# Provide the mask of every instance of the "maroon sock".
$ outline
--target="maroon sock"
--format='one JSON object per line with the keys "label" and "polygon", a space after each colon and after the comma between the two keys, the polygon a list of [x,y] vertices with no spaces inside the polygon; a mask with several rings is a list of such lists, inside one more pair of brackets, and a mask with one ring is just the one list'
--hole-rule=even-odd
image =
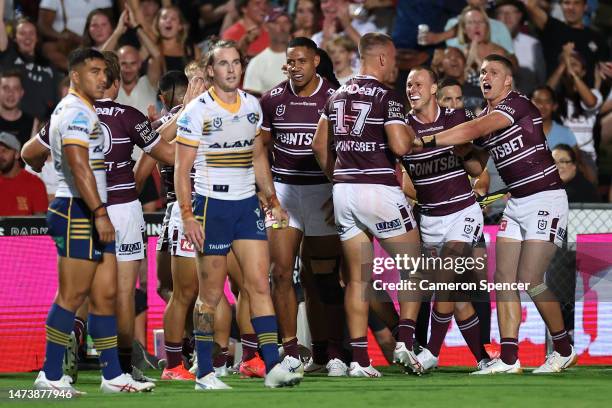
{"label": "maroon sock", "polygon": [[84,320],[78,317],[75,317],[74,323],[73,330],[75,333],[77,344],[77,345],[82,346],[80,345],[84,344],[85,338],[85,332],[86,334],[85,327],[86,325]]}
{"label": "maroon sock", "polygon": [[294,358],[299,358],[298,346],[298,342],[296,337],[286,342],[283,342],[283,347],[285,354]]}
{"label": "maroon sock", "polygon": [[412,349],[414,341],[414,333],[416,325],[415,321],[411,319],[401,319],[398,323],[398,341],[404,343],[408,349]]}
{"label": "maroon sock", "polygon": [[228,358],[229,353],[228,351],[228,347],[221,347],[221,351],[214,357],[213,362],[213,367],[217,368],[221,367],[226,366]]}
{"label": "maroon sock", "polygon": [[510,365],[515,363],[518,358],[518,338],[501,338],[500,342],[501,346],[501,355],[500,357],[503,362]]}
{"label": "maroon sock", "polygon": [[566,357],[571,354],[571,348],[570,339],[568,334],[566,330],[562,330],[558,332],[551,333],[551,337],[553,341],[553,346],[554,350],[558,352],[561,356]]}
{"label": "maroon sock", "polygon": [[167,364],[167,368],[170,369],[176,367],[182,363],[182,350],[183,342],[176,343],[170,342],[165,342],[165,348]]}
{"label": "maroon sock", "polygon": [[252,333],[253,334],[243,334],[241,337],[242,348],[243,352],[242,357],[242,361],[245,362],[255,357],[258,349],[258,339],[256,334]]}
{"label": "maroon sock", "polygon": [[370,365],[370,361],[368,353],[368,344],[367,337],[362,337],[351,339],[350,343],[352,350],[352,360],[359,364],[363,367],[367,367]]}
{"label": "maroon sock", "polygon": [[485,353],[483,356],[482,351],[483,347],[481,343],[480,324],[478,316],[475,312],[472,316],[465,320],[456,322],[467,344],[475,358],[476,362],[480,362],[486,355]]}
{"label": "maroon sock", "polygon": [[325,365],[328,361],[328,352],[327,354],[328,342],[326,341],[312,341],[312,356],[314,363],[321,365]]}
{"label": "maroon sock", "polygon": [[433,310],[431,314],[431,335],[427,344],[427,348],[433,355],[437,357],[439,355],[441,347],[446,335],[449,326],[452,319],[453,313],[440,313],[434,310]]}
{"label": "maroon sock", "polygon": [[327,351],[327,357],[329,360],[336,359],[343,360],[344,352],[342,339],[334,339],[330,338],[328,342]]}

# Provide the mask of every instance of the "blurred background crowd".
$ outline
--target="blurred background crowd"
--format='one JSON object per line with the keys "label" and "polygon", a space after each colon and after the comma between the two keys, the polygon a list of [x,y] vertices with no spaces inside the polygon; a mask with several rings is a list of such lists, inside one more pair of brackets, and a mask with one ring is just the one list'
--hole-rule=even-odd
{"label": "blurred background crowd", "polygon": [[[384,82],[404,95],[405,80],[411,67],[430,64],[440,77],[437,99],[443,106],[468,108],[478,114],[484,103],[478,81],[478,69],[483,58],[492,52],[508,56],[515,66],[515,88],[528,96],[541,111],[547,139],[571,202],[612,202],[612,111],[611,80],[612,0],[597,0],[228,0],[0,0],[0,196],[0,216],[44,213],[55,188],[53,172],[48,165],[36,176],[25,170],[19,156],[20,147],[37,132],[70,87],[66,75],[68,52],[82,45],[117,52],[121,70],[121,89],[117,101],[137,108],[154,120],[161,114],[157,82],[169,70],[184,70],[193,61],[198,61],[211,42],[219,38],[235,40],[248,58],[242,88],[259,96],[287,78],[283,72],[286,45],[293,36],[310,37],[329,54],[336,77],[342,85],[358,72],[359,66],[356,44],[362,34],[373,31],[390,33],[398,49],[397,72]],[[163,206],[158,178],[154,172],[141,196],[145,211],[155,211]],[[503,184],[493,166],[489,166],[491,181],[489,191],[499,190]]]}

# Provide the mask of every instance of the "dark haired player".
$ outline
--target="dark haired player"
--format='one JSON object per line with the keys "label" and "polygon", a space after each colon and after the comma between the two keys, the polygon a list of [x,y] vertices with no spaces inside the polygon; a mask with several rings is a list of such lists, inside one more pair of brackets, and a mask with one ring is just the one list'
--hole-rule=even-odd
{"label": "dark haired player", "polygon": [[58,187],[55,200],[50,204],[47,217],[50,235],[54,238],[58,252],[59,286],[57,294],[48,316],[46,326],[47,339],[45,362],[34,383],[35,389],[67,391],[73,396],[82,394],[71,386],[69,377],[62,374],[62,361],[72,328],[76,311],[88,295],[90,300],[89,331],[94,341],[102,367],[102,379],[101,388],[102,392],[134,392],[150,390],[155,384],[135,382],[129,374],[122,373],[117,352],[117,321],[115,317],[115,301],[117,293],[117,269],[112,267],[113,257],[103,254],[106,245],[114,242],[115,232],[105,205],[107,199],[104,148],[108,144],[93,106],[94,101],[102,97],[107,85],[106,65],[104,57],[100,52],[87,48],[73,51],[69,58],[70,93],[62,99],[52,114],[48,135],[51,152],[58,178]]}
{"label": "dark haired player", "polygon": [[[451,257],[472,257],[472,248],[482,236],[484,222],[481,209],[477,203],[462,161],[454,152],[452,147],[429,149],[404,156],[402,160],[405,170],[405,182],[410,181],[416,190],[416,195],[420,217],[419,228],[424,248],[429,256],[439,256],[445,260]],[[411,108],[407,121],[415,132],[417,139],[434,133],[442,129],[448,129],[472,119],[474,114],[463,109],[440,108],[435,98],[437,90],[437,76],[430,68],[424,67],[412,68],[407,78],[406,91]],[[454,313],[459,328],[480,367],[489,361],[482,354],[480,339],[480,323],[475,311],[470,302],[454,302],[453,293],[436,291],[436,299],[431,316],[431,335],[427,344],[417,358],[425,370],[436,367],[438,363],[438,356]],[[458,278],[454,270],[444,270],[435,271],[434,281],[446,283],[453,282]]]}
{"label": "dark haired player", "polygon": [[[316,73],[320,60],[315,42],[307,38],[298,37],[290,41],[286,52],[288,79],[263,95],[261,101],[263,116],[261,137],[263,142],[272,150],[272,173],[276,192],[282,207],[286,209],[290,219],[288,228],[278,229],[269,222],[268,231],[272,270],[272,296],[279,323],[285,355],[282,363],[291,369],[301,372],[305,370],[299,358],[297,338],[297,303],[293,283],[293,271],[296,257],[303,239],[304,250],[309,254],[307,261],[310,267],[303,269],[313,275],[305,277],[306,282],[313,281],[319,293],[311,293],[309,285],[304,285],[307,298],[318,296],[332,313],[342,311],[342,290],[337,272],[339,268],[340,248],[338,237],[334,225],[326,220],[329,214],[326,208],[332,198],[332,186],[318,164],[312,150],[312,141],[320,115],[328,98],[334,91],[329,82]],[[346,374],[346,365],[341,361],[343,326],[340,322],[333,322],[340,330],[328,344],[327,369],[331,376]],[[310,316],[316,319],[325,319],[325,316]]]}
{"label": "dark haired player", "polygon": [[485,150],[475,149],[472,154],[474,158],[466,161],[466,165],[483,168],[490,154],[512,196],[508,202],[501,220],[496,243],[496,263],[495,282],[506,285],[496,292],[501,344],[501,355],[499,359],[495,359],[474,374],[520,373],[522,369],[518,357],[518,332],[521,321],[521,309],[516,282],[528,283],[527,292],[536,305],[550,332],[554,345],[554,350],[534,373],[553,373],[562,371],[576,363],[577,357],[564,326],[559,303],[544,282],[544,274],[557,247],[565,238],[568,214],[567,198],[543,133],[542,118],[537,108],[523,95],[512,90],[512,64],[504,57],[492,54],[484,58],[480,73],[481,89],[488,105],[477,119],[422,139],[423,147],[450,146],[474,141],[474,145]]}
{"label": "dark haired player", "polygon": [[[418,257],[420,253],[419,235],[412,213],[396,177],[396,157],[409,153],[414,135],[405,122],[402,98],[381,83],[395,68],[396,49],[388,35],[369,33],[360,38],[361,73],[338,89],[329,99],[319,121],[313,144],[313,150],[321,167],[330,180],[334,181],[333,198],[336,225],[339,233],[348,274],[346,278],[345,307],[353,358],[348,371],[349,376],[380,377],[380,373],[371,365],[367,349],[368,301],[366,296],[371,276],[362,276],[362,265],[372,263],[371,254],[364,253],[364,248],[371,248],[374,236],[390,255]],[[420,372],[414,351],[405,347],[414,332],[414,325],[421,302],[400,301],[399,339],[394,353],[397,360]],[[335,156],[332,151],[332,142],[335,149]]]}

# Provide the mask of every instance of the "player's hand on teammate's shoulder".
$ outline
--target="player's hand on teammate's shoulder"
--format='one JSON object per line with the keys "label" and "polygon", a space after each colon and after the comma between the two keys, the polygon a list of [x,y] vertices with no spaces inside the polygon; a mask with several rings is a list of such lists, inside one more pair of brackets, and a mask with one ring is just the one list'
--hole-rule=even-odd
{"label": "player's hand on teammate's shoulder", "polygon": [[105,209],[99,209],[102,211],[96,212],[94,220],[97,233],[99,238],[101,242],[105,243],[109,243],[115,241],[115,230]]}
{"label": "player's hand on teammate's shoulder", "polygon": [[203,247],[204,243],[204,231],[202,225],[193,217],[183,220],[183,225],[185,238],[197,249],[195,250],[201,251]]}

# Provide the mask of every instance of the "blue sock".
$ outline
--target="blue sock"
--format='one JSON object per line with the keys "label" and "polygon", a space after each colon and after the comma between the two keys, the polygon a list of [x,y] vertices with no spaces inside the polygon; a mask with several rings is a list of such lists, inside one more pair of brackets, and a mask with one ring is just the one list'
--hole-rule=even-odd
{"label": "blue sock", "polygon": [[98,353],[103,377],[108,380],[112,379],[122,374],[118,356],[117,341],[117,324],[115,315],[107,316],[89,314],[88,321],[88,327],[89,333],[93,340],[95,349]]}
{"label": "blue sock", "polygon": [[279,361],[277,325],[276,316],[272,315],[267,316],[261,316],[252,318],[251,321],[258,338],[260,348],[265,364],[267,374]]}
{"label": "blue sock", "polygon": [[195,343],[198,362],[197,378],[201,378],[214,371],[212,359],[212,353],[214,344],[213,337],[213,333],[209,333],[198,331],[194,331]]}
{"label": "blue sock", "polygon": [[48,380],[55,381],[60,379],[63,375],[62,368],[62,361],[68,344],[70,339],[70,333],[73,328],[75,313],[64,309],[55,303],[51,306],[46,323],[46,348],[45,359],[42,371],[44,371]]}

